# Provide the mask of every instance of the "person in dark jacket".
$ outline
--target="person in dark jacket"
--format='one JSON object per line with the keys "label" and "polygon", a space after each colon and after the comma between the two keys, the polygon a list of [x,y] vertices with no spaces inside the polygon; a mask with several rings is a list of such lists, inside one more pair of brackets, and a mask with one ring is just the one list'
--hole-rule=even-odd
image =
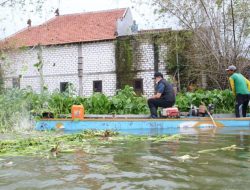
{"label": "person in dark jacket", "polygon": [[149,117],[153,118],[157,118],[157,111],[158,107],[162,107],[165,108],[172,107],[175,103],[175,94],[173,86],[168,82],[164,79],[162,73],[158,72],[157,71],[154,75],[155,83],[156,81],[155,91],[155,95],[149,98],[148,101],[148,105],[150,110],[151,116]]}

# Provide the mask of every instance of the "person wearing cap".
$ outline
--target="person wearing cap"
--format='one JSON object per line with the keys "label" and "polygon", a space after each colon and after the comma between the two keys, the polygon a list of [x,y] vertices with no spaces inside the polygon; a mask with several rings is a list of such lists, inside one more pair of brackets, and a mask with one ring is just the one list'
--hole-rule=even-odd
{"label": "person wearing cap", "polygon": [[158,107],[169,108],[167,107],[172,107],[175,103],[175,94],[173,86],[168,82],[164,79],[162,73],[158,72],[155,72],[154,76],[153,80],[154,79],[156,84],[155,89],[155,95],[148,99],[148,105],[150,110],[151,116],[149,117],[153,118],[157,118],[158,117],[157,112]]}
{"label": "person wearing cap", "polygon": [[250,93],[250,81],[249,81],[241,74],[236,72],[237,69],[233,64],[226,69],[227,73],[229,76],[229,80],[230,84],[233,94],[236,98],[235,113],[236,117],[246,117],[246,114],[249,101]]}

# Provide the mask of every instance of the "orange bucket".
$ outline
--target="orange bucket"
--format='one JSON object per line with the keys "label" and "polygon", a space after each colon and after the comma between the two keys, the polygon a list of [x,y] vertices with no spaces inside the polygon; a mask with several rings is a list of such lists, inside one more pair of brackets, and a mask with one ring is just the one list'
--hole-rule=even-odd
{"label": "orange bucket", "polygon": [[73,105],[71,108],[71,113],[73,121],[75,119],[84,119],[84,107],[81,105]]}

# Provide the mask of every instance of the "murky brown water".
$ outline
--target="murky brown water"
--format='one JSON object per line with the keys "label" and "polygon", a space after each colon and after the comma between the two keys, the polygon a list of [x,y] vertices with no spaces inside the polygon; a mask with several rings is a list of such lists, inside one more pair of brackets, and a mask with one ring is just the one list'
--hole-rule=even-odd
{"label": "murky brown water", "polygon": [[[216,135],[214,136],[202,134],[204,135],[188,136],[176,142],[166,142],[154,143],[150,141],[124,142],[124,141],[103,145],[91,145],[82,150],[72,154],[63,154],[56,158],[13,157],[1,158],[0,163],[0,189],[6,190],[49,189],[69,189],[73,190],[88,189],[190,189],[249,189],[250,185],[250,135]],[[235,151],[225,150],[221,150],[204,153],[197,153],[202,150],[226,147],[236,145],[244,149]]]}

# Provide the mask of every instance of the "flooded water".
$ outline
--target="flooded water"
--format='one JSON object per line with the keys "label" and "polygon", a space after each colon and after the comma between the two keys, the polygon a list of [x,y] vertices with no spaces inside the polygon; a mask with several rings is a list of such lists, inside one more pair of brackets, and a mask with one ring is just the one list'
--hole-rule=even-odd
{"label": "flooded water", "polygon": [[[102,145],[90,145],[83,150],[80,150],[74,153],[63,154],[56,158],[22,157],[2,157],[0,161],[0,189],[7,190],[48,189],[69,189],[73,190],[92,189],[190,189],[249,189],[250,183],[250,136],[242,134],[229,134],[225,135],[221,134],[213,135],[209,134],[195,135],[187,135],[178,141],[168,142],[160,142],[156,143],[149,140],[145,141],[120,141]],[[220,148],[236,145],[239,149],[222,149]]]}

